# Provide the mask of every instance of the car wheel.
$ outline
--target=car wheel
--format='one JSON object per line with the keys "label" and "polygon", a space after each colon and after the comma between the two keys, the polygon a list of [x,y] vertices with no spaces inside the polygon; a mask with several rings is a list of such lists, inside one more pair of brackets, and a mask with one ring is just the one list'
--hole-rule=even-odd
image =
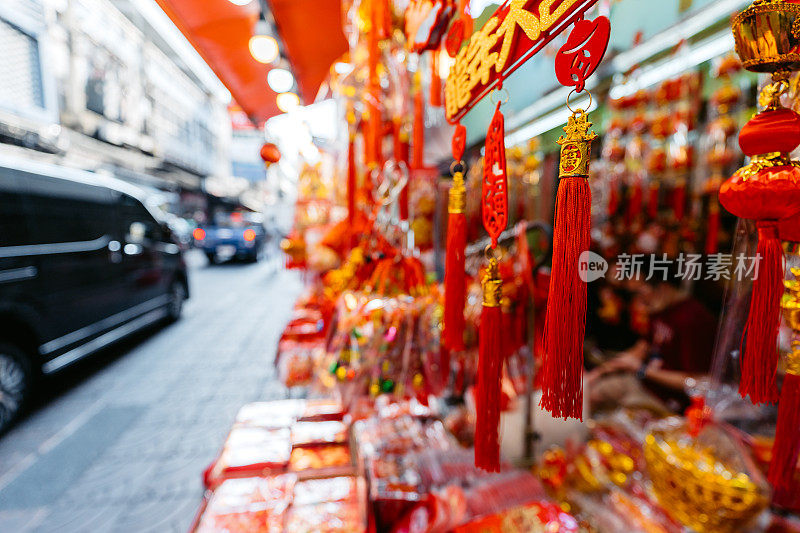
{"label": "car wheel", "polygon": [[169,301],[167,305],[168,319],[171,322],[177,321],[181,316],[184,303],[186,299],[186,290],[183,283],[175,281],[172,285],[169,292]]}
{"label": "car wheel", "polygon": [[24,352],[14,344],[0,342],[0,435],[4,434],[19,415],[29,398],[32,387],[32,374],[29,360]]}

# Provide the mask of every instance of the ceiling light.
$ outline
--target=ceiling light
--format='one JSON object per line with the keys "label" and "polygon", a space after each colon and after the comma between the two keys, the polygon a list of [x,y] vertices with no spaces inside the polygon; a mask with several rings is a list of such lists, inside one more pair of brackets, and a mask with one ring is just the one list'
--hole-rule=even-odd
{"label": "ceiling light", "polygon": [[267,78],[268,83],[271,89],[277,93],[284,93],[290,91],[294,85],[295,80],[291,72],[285,69],[277,68],[279,69],[273,69],[269,71]]}
{"label": "ceiling light", "polygon": [[253,0],[228,0],[232,3],[239,6],[244,6],[250,3]]}
{"label": "ceiling light", "polygon": [[300,106],[300,100],[297,94],[290,92],[285,92],[278,95],[276,101],[279,109],[284,112],[288,112],[295,109]]}
{"label": "ceiling light", "polygon": [[273,37],[265,35],[254,35],[249,42],[249,50],[254,59],[255,59],[261,63],[267,64],[271,63],[277,59],[279,54],[278,43]]}

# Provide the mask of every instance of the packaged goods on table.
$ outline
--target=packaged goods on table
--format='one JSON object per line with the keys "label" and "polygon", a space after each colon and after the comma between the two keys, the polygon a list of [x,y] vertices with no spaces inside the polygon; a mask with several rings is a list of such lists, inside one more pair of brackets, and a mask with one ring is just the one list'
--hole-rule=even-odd
{"label": "packaged goods on table", "polygon": [[207,471],[205,477],[206,486],[213,487],[225,479],[237,477],[250,477],[262,475],[274,471],[284,471],[289,463],[291,451],[290,430],[286,428],[275,429],[271,428],[240,426],[235,426],[229,434],[218,458]]}
{"label": "packaged goods on table", "polygon": [[247,478],[226,480],[219,485],[196,521],[194,533],[220,533],[237,532],[260,533],[282,533],[284,529],[285,514],[291,502],[293,486],[296,480],[295,476],[286,474],[267,478]]}

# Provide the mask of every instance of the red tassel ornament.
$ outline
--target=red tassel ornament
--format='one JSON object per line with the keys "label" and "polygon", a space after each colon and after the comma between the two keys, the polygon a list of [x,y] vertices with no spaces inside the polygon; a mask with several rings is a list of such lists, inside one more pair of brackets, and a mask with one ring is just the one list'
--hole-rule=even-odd
{"label": "red tassel ornament", "polygon": [[[755,404],[770,403],[777,400],[775,377],[778,357],[777,340],[780,317],[780,303],[783,287],[784,259],[777,228],[778,221],[800,213],[800,165],[788,158],[788,153],[800,144],[800,115],[780,106],[776,96],[767,110],[760,113],[745,125],[740,134],[740,145],[744,153],[751,157],[751,163],[739,170],[720,187],[719,202],[729,211],[738,217],[756,220],[758,229],[758,253],[760,257],[757,274],[754,280],[748,317],[745,330],[744,348],[741,361],[740,395],[749,396]],[[781,136],[776,136],[775,131],[781,131]]]}
{"label": "red tassel ornament", "polygon": [[479,333],[479,360],[476,408],[475,466],[491,472],[499,471],[500,462],[499,424],[500,418],[501,377],[503,364],[502,349],[502,313],[500,307],[502,295],[502,282],[499,276],[497,260],[490,251],[497,247],[499,236],[506,229],[508,221],[508,203],[506,162],[504,140],[504,119],[498,103],[487,133],[484,161],[484,170],[482,186],[482,213],[483,223],[491,240],[487,253],[489,260],[487,272],[482,281],[483,299]]}
{"label": "red tassel ornament", "polygon": [[503,364],[502,351],[502,313],[500,305],[502,296],[502,282],[499,278],[497,259],[491,256],[487,271],[482,281],[483,295],[483,303],[480,320],[479,339],[479,361],[477,391],[477,404],[475,448],[475,466],[490,472],[498,472],[500,468],[500,454],[499,433],[501,377]]}
{"label": "red tassel ornament", "polygon": [[447,240],[446,245],[445,272],[445,296],[443,342],[448,349],[455,351],[460,351],[464,349],[463,335],[465,325],[464,310],[466,295],[465,270],[465,256],[467,225],[465,213],[466,195],[464,180],[462,172],[455,172],[449,195]]}
{"label": "red tassel ornament", "polygon": [[541,407],[557,418],[582,418],[582,402],[583,348],[587,295],[586,282],[579,276],[579,258],[589,247],[591,193],[588,183],[588,171],[591,142],[598,135],[589,131],[592,125],[585,111],[578,109],[569,119],[565,129],[566,135],[557,140],[561,146],[560,175],[555,218],[552,264],[545,329],[545,350],[543,366]]}
{"label": "red tassel ornament", "polygon": [[718,204],[716,198],[712,197],[709,200],[709,209],[707,227],[707,232],[704,250],[707,255],[711,255],[717,253],[718,249],[718,236],[720,228],[720,209]]}
{"label": "red tassel ornament", "polygon": [[356,213],[356,198],[357,180],[355,156],[355,135],[351,133],[349,137],[348,148],[347,173],[347,196],[348,220],[350,224],[354,224]]}
{"label": "red tassel ornament", "polygon": [[649,185],[648,191],[647,212],[649,218],[654,220],[658,217],[658,213],[659,205],[658,207],[660,184],[656,181],[652,181]]}

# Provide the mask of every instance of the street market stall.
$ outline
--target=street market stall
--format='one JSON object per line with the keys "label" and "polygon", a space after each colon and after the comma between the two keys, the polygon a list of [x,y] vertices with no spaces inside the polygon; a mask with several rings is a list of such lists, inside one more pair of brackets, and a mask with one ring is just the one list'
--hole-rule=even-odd
{"label": "street market stall", "polygon": [[295,399],[244,405],[215,461],[203,475],[207,493],[192,530],[199,532],[240,531],[659,531],[800,531],[800,362],[800,165],[791,155],[800,143],[798,34],[800,3],[785,1],[669,3],[676,13],[632,36],[623,25],[652,4],[634,0],[511,0],[480,15],[458,0],[344,0],[341,15],[349,50],[332,65],[321,94],[337,101],[340,136],[321,148],[321,163],[308,161],[300,174],[295,226],[283,243],[287,267],[302,270],[307,289],[277,345],[276,370]]}

